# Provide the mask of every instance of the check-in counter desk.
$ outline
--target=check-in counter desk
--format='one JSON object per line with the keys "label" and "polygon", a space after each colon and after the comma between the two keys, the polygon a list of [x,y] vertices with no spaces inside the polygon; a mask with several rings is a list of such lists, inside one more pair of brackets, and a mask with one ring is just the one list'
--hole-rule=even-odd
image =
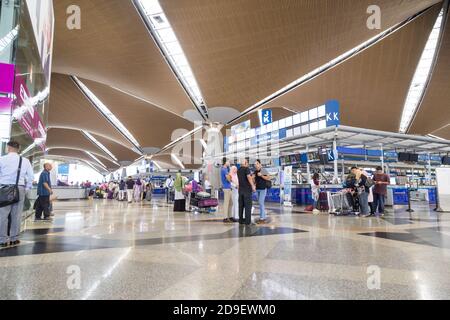
{"label": "check-in counter desk", "polygon": [[[88,193],[87,189],[83,188],[75,187],[52,187],[53,193],[53,195],[57,197],[59,201],[60,200],[70,200],[87,199],[88,195]],[[30,194],[30,200],[35,200],[37,197],[37,188],[33,187]]]}
{"label": "check-in counter desk", "polygon": [[158,187],[159,188],[154,188],[152,194],[155,195],[165,195],[166,193],[166,188],[162,188]]}
{"label": "check-in counter desk", "polygon": [[[393,205],[408,205],[408,188],[405,186],[388,186],[388,192],[386,201],[386,205],[392,206]],[[411,194],[411,200],[417,200],[426,201],[432,204],[436,203],[436,186],[419,186],[419,188],[412,188],[410,192]]]}
{"label": "check-in counter desk", "polygon": [[[311,188],[310,184],[292,184],[292,203],[303,206],[313,204]],[[388,186],[388,193],[386,201],[386,205],[390,206],[395,205],[408,205],[408,189],[404,186]],[[412,197],[410,198],[427,201],[431,204],[436,204],[436,187],[432,186],[421,186],[415,191],[411,191]],[[273,203],[281,203],[280,187],[276,186],[268,190],[266,198],[266,202]],[[327,192],[338,192],[343,189],[342,185],[321,185],[321,190]],[[252,200],[257,201],[257,197],[255,193]],[[223,199],[223,195],[220,191],[220,198]]]}

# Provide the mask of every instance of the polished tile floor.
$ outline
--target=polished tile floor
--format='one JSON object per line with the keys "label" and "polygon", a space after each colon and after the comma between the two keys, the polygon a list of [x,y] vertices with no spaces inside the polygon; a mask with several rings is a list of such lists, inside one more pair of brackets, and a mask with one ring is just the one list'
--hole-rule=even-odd
{"label": "polished tile floor", "polygon": [[[58,202],[54,205],[54,223],[38,223],[27,221],[22,244],[17,247],[0,250],[0,299],[450,299],[450,213],[437,214],[425,205],[415,204],[415,213],[407,213],[403,207],[392,209],[384,219],[350,217],[337,217],[326,214],[314,215],[302,213],[301,208],[284,209],[278,206],[269,206],[270,225],[243,227],[236,224],[223,224],[221,214],[208,214],[174,213],[164,201],[156,199],[151,203],[131,204],[105,200]],[[255,208],[255,219],[259,211]]]}

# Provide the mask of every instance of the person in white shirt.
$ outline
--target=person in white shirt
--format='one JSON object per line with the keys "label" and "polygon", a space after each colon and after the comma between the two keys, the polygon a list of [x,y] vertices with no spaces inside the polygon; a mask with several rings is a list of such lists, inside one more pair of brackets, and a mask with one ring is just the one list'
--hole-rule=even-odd
{"label": "person in white shirt", "polygon": [[[20,159],[22,159],[21,168],[18,182],[19,192],[19,202],[11,205],[0,208],[0,247],[6,247],[9,245],[17,245],[20,243],[19,239],[20,228],[26,192],[31,189],[34,177],[32,166],[28,159],[20,157],[18,153],[21,145],[15,141],[10,141],[7,145],[7,155],[0,157],[0,185],[15,185],[18,173]],[[10,235],[8,244],[8,219],[9,215],[11,220]]]}
{"label": "person in white shirt", "polygon": [[166,179],[164,187],[165,187],[166,191],[166,201],[168,204],[170,196],[170,191],[173,187],[174,182],[171,175],[168,175],[170,176]]}

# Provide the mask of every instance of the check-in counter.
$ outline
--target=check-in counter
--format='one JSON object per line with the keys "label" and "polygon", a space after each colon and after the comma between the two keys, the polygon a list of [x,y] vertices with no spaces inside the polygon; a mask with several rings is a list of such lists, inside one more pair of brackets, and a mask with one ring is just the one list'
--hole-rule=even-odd
{"label": "check-in counter", "polygon": [[[54,186],[56,187],[52,187],[53,193],[53,195],[57,197],[59,201],[60,200],[72,200],[87,199],[88,195],[88,190],[84,188],[76,187],[62,187]],[[30,193],[30,200],[35,200],[37,197],[37,188],[35,187],[34,186]]]}
{"label": "check-in counter", "polygon": [[[387,206],[398,205],[408,205],[408,188],[405,186],[390,185],[387,189],[387,193],[386,204]],[[421,186],[416,189],[412,189],[411,194],[411,199],[426,201],[432,204],[436,203],[436,186]]]}

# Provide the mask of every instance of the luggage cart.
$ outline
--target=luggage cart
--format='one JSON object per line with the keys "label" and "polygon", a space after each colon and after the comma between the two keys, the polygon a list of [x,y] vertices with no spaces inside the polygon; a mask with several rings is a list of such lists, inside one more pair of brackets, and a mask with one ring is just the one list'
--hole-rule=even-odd
{"label": "luggage cart", "polygon": [[341,192],[328,192],[329,213],[337,216],[344,215],[348,215],[352,213],[352,208],[349,203],[347,196],[347,192],[343,191],[339,191]]}
{"label": "luggage cart", "polygon": [[212,208],[214,208],[218,206],[218,199],[216,198],[211,198],[211,195],[209,195],[205,193],[197,193],[199,194],[190,193],[189,200],[190,207],[190,211],[196,213],[208,213],[206,214],[212,213]]}

